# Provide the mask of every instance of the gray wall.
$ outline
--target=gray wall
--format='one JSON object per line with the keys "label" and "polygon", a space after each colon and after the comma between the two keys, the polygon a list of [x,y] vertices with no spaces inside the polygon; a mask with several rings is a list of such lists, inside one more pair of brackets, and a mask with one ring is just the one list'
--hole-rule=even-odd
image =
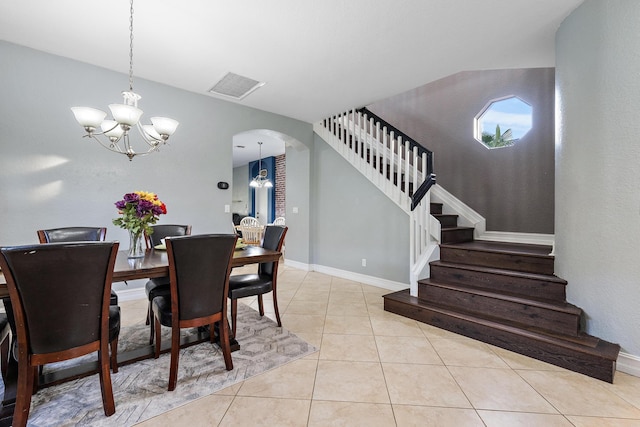
{"label": "gray wall", "polygon": [[[300,144],[286,144],[285,152],[286,158],[286,223],[289,228],[286,239],[286,258],[305,264],[311,264],[311,246],[315,245],[310,235],[311,223],[311,200],[313,196],[311,192],[311,166],[313,145],[306,147]],[[297,254],[294,258],[290,257],[290,252]],[[290,239],[290,235],[295,235],[296,239]]]}
{"label": "gray wall", "polygon": [[638,118],[640,110],[640,58],[637,53],[640,45],[640,3],[636,0],[621,0],[611,1],[587,0],[566,19],[557,33],[556,72],[559,113],[558,137],[556,155],[556,274],[568,281],[568,300],[586,310],[588,332],[610,341],[620,343],[624,352],[640,355],[640,228],[638,186],[640,179],[640,122]]}
{"label": "gray wall", "polygon": [[249,188],[248,169],[248,165],[246,165],[233,168],[232,198],[231,213],[238,213],[244,215],[248,215],[249,201]]}
{"label": "gray wall", "polygon": [[[313,164],[312,234],[314,263],[403,283],[409,284],[409,217],[317,135],[314,143]],[[362,267],[362,258],[367,259],[367,267]],[[287,164],[289,164],[289,155],[287,151]]]}
{"label": "gray wall", "polygon": [[[143,96],[140,103],[145,123],[152,115],[163,115],[177,119],[181,123],[169,144],[158,153],[128,161],[125,156],[112,153],[82,137],[83,132],[70,111],[70,106],[83,105],[106,109],[109,103],[121,102],[120,92],[129,86],[126,75],[0,41],[0,201],[0,245],[37,243],[35,229],[73,225],[108,226],[107,238],[120,241],[124,250],[128,245],[127,232],[112,225],[111,220],[118,215],[113,203],[125,193],[136,190],[154,191],[167,204],[168,214],[161,217],[161,223],[192,223],[194,233],[230,232],[231,214],[224,212],[224,204],[231,205],[233,191],[217,189],[217,181],[232,182],[232,139],[235,134],[252,129],[271,129],[290,136],[299,142],[299,149],[309,155],[313,133],[311,124],[139,79],[134,80],[134,89]],[[308,263],[308,208],[297,215],[305,230],[287,235],[287,257]],[[287,198],[290,203],[308,207],[308,187],[289,188]],[[309,168],[293,169],[286,179],[309,182]]]}
{"label": "gray wall", "polygon": [[[430,150],[434,152],[434,167],[438,183],[485,217],[488,231],[521,232],[554,234],[554,70],[550,68],[536,69],[502,70],[462,72],[370,105],[371,110]],[[473,120],[489,100],[510,95],[518,96],[533,107],[533,127],[515,146],[490,150],[474,139]]]}

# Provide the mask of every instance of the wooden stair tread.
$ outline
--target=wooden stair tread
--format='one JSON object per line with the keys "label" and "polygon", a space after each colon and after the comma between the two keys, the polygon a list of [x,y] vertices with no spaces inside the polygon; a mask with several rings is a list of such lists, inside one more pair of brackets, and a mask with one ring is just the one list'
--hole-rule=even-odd
{"label": "wooden stair tread", "polygon": [[618,358],[619,346],[589,335],[582,333],[576,337],[554,334],[543,331],[538,331],[530,328],[515,326],[516,324],[508,324],[498,321],[494,321],[488,316],[482,316],[475,314],[465,313],[460,310],[455,311],[421,299],[411,296],[408,289],[388,294],[383,296],[384,299],[389,299],[414,306],[417,306],[468,322],[479,324],[490,328],[507,332],[528,338],[533,340],[547,343],[552,345],[601,357],[614,361]]}
{"label": "wooden stair tread", "polygon": [[551,302],[547,300],[542,300],[531,297],[524,297],[515,294],[504,292],[493,292],[489,290],[470,286],[443,283],[427,279],[423,279],[418,283],[431,285],[462,292],[471,293],[477,295],[521,304],[575,315],[580,315],[583,311],[575,305],[565,302]]}
{"label": "wooden stair tread", "polygon": [[443,246],[468,250],[471,250],[487,252],[502,253],[524,255],[534,256],[548,258],[555,258],[550,255],[552,248],[551,246],[543,245],[536,245],[519,243],[499,242],[476,240],[473,241],[450,244],[440,244]]}
{"label": "wooden stair tread", "polygon": [[[487,267],[469,264],[462,264],[437,260],[430,263],[430,265],[435,265],[465,270],[470,271],[474,271],[500,275],[521,278],[544,281],[567,285],[567,281],[554,275],[534,273],[499,268]],[[450,244],[447,246],[454,246],[456,245]]]}

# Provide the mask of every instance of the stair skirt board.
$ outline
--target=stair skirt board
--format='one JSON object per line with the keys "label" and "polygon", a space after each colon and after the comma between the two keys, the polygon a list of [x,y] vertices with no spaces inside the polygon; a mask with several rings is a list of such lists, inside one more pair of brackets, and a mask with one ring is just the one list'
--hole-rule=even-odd
{"label": "stair skirt board", "polygon": [[579,340],[566,340],[558,336],[543,334],[476,317],[455,312],[431,305],[409,295],[408,289],[384,295],[384,310],[406,317],[521,354],[595,378],[612,383],[616,367],[616,361],[620,346],[586,335],[581,340],[585,345],[580,345]]}

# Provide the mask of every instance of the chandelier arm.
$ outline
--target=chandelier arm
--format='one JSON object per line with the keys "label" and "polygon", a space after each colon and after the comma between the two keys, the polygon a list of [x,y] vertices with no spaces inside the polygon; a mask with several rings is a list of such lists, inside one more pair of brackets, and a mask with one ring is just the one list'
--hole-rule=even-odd
{"label": "chandelier arm", "polygon": [[160,150],[159,149],[158,146],[150,146],[146,152],[136,152],[129,142],[129,134],[125,134],[123,138],[123,143],[125,150],[119,152],[128,156],[130,161],[136,156],[144,156]]}
{"label": "chandelier arm", "polygon": [[[85,134],[83,137],[92,139],[99,143],[103,147],[110,151],[115,153],[127,155],[131,159],[136,156],[144,156],[150,154],[154,152],[159,151],[159,146],[150,146],[146,152],[136,152],[133,148],[128,142],[128,136],[125,140],[124,136],[119,139],[119,140],[107,143],[103,139],[96,137],[102,134]],[[118,143],[124,140],[125,150]]]}
{"label": "chandelier arm", "polygon": [[165,141],[161,139],[156,138],[146,132],[140,122],[137,123],[137,128],[142,138],[150,147],[155,148],[161,143],[164,143]]}
{"label": "chandelier arm", "polygon": [[114,142],[110,141],[107,145],[102,139],[97,137],[98,136],[103,134],[95,134],[91,133],[93,134],[87,134],[82,137],[89,137],[96,141],[102,146],[110,151],[122,154],[127,154],[123,152],[121,148],[118,144],[119,140]]}

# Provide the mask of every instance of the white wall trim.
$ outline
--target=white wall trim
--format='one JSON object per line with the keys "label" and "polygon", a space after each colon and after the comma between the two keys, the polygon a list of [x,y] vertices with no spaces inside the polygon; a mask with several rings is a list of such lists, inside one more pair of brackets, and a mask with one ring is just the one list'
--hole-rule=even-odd
{"label": "white wall trim", "polygon": [[309,264],[291,260],[285,259],[284,260],[285,267],[286,266],[294,268],[305,271],[313,271],[311,265]]}
{"label": "white wall trim", "polygon": [[476,238],[486,232],[486,221],[484,217],[463,202],[445,189],[441,185],[437,184],[430,189],[431,195],[431,201],[441,203],[443,204],[443,213],[448,214],[458,214],[458,225],[460,226],[474,227],[474,235]]}
{"label": "white wall trim", "polygon": [[395,291],[404,290],[409,288],[409,284],[407,283],[398,282],[353,272],[315,264],[307,264],[295,261],[285,259],[285,265],[289,267],[296,268],[305,271],[313,271],[365,284]]}
{"label": "white wall trim", "polygon": [[517,243],[523,243],[530,244],[554,246],[555,242],[555,235],[551,234],[521,233],[513,232],[486,231],[478,236],[477,239],[491,241]]}
{"label": "white wall trim", "polygon": [[[555,243],[555,235],[551,234],[489,231],[486,230],[486,220],[477,212],[450,193],[440,185],[436,185],[431,188],[432,201],[443,203],[443,213],[453,213],[459,215],[459,225],[474,227],[474,238],[480,240],[529,244],[546,245],[554,247]],[[551,254],[553,256],[553,248]]]}
{"label": "white wall trim", "polygon": [[640,357],[630,354],[621,352],[618,357],[616,365],[616,369],[621,372],[638,377],[640,377]]}
{"label": "white wall trim", "polygon": [[395,291],[404,290],[409,288],[409,283],[403,283],[366,275],[362,274],[320,265],[313,264],[312,267],[314,271],[354,281],[365,284]]}

